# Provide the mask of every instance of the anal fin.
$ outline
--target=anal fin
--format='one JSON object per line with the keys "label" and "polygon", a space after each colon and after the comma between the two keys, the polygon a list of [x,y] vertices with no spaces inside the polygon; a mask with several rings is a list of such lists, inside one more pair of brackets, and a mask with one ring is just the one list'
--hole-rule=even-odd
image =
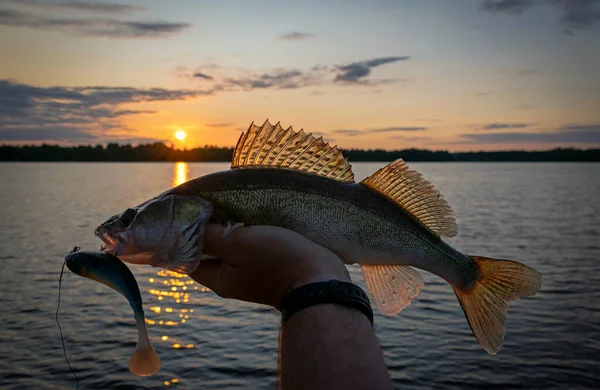
{"label": "anal fin", "polygon": [[361,268],[363,277],[379,311],[383,314],[390,316],[396,315],[405,307],[410,304],[411,300],[419,293],[425,281],[418,272],[409,266],[391,265],[371,265],[361,264]]}

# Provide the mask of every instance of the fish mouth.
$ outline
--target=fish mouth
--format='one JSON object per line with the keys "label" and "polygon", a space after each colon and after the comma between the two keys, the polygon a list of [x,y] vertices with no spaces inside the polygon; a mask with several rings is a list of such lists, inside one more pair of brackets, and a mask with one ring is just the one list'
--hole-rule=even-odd
{"label": "fish mouth", "polygon": [[117,234],[115,234],[105,228],[101,226],[95,229],[94,234],[103,242],[99,250],[108,252],[115,249],[120,244],[124,244],[123,239]]}

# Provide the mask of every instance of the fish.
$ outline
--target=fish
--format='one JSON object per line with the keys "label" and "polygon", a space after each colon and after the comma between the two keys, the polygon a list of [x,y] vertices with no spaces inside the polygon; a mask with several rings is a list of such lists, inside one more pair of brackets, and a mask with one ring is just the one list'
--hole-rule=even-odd
{"label": "fish", "polygon": [[[433,273],[451,285],[474,336],[486,352],[496,354],[503,344],[508,302],[535,294],[541,288],[542,274],[520,262],[465,254],[448,244],[443,238],[457,236],[458,230],[453,211],[439,191],[419,173],[411,169],[401,158],[393,161],[360,182],[355,182],[351,166],[340,150],[302,130],[296,132],[291,126],[284,130],[279,121],[273,126],[268,119],[261,127],[252,123],[246,132],[242,133],[234,150],[230,169],[197,177],[156,196],[199,197],[213,205],[209,222],[226,224],[230,227],[260,225],[272,225],[295,231],[333,252],[347,265],[359,264],[363,278],[379,312],[388,316],[396,316],[418,295],[425,283],[418,269]],[[190,274],[198,264],[173,255],[171,262],[162,264],[168,269]],[[111,243],[97,228],[96,233],[108,247]],[[157,221],[172,218],[166,214],[153,216]],[[124,246],[136,247],[134,240],[129,240]],[[178,243],[171,238],[172,247],[176,252]]]}
{"label": "fish", "polygon": [[137,282],[128,267],[117,257],[104,251],[73,251],[65,257],[66,265],[73,273],[99,282],[113,289],[125,297],[132,307],[138,331],[138,339],[136,348],[129,362],[129,370],[134,374],[140,376],[150,376],[159,371],[161,364],[160,358],[154,349],[150,340],[146,326],[141,295]]}

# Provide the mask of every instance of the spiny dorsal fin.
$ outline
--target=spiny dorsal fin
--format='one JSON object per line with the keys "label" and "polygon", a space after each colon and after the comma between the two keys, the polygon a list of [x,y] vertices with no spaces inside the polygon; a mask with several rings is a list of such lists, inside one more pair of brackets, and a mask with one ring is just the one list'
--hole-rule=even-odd
{"label": "spiny dorsal fin", "polygon": [[457,227],[454,215],[450,207],[437,189],[417,172],[409,169],[408,165],[401,159],[397,159],[361,182],[361,183],[391,199],[411,214],[422,224],[435,234],[439,236],[453,237],[457,235]]}
{"label": "spiny dorsal fin", "polygon": [[315,174],[344,182],[354,182],[354,175],[347,160],[336,147],[332,147],[323,141],[321,137],[317,139],[301,130],[297,133],[290,127],[284,131],[279,122],[274,126],[267,120],[260,128],[252,123],[247,132],[241,135],[234,151],[231,169],[264,168],[292,169]]}

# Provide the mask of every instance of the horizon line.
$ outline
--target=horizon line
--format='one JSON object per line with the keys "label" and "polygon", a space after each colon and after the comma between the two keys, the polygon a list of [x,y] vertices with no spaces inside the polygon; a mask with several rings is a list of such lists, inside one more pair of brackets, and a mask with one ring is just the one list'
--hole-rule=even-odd
{"label": "horizon line", "polygon": [[[458,154],[463,153],[509,153],[513,152],[526,153],[534,153],[567,150],[589,152],[600,151],[600,147],[592,147],[584,148],[569,146],[557,146],[552,148],[540,149],[509,149],[487,150],[453,151],[445,149],[432,149],[411,147],[400,149],[370,148],[354,148],[356,147],[345,148],[334,145],[341,151],[353,151],[368,152],[383,151],[388,153],[408,151],[418,151],[440,153]],[[221,146],[208,144],[191,148],[177,148],[167,142],[158,140],[154,142],[134,143],[109,142],[102,144],[88,144],[66,145],[55,143],[49,143],[45,142],[37,144],[9,144],[0,143],[0,148],[9,148],[13,147],[20,148],[29,148],[56,147],[66,149],[80,148],[84,147],[93,148],[101,147],[105,150],[110,145],[116,145],[120,147],[125,147],[129,146],[133,148],[161,144],[174,151],[185,152],[189,152],[200,149],[230,149],[235,150],[235,146]]]}

